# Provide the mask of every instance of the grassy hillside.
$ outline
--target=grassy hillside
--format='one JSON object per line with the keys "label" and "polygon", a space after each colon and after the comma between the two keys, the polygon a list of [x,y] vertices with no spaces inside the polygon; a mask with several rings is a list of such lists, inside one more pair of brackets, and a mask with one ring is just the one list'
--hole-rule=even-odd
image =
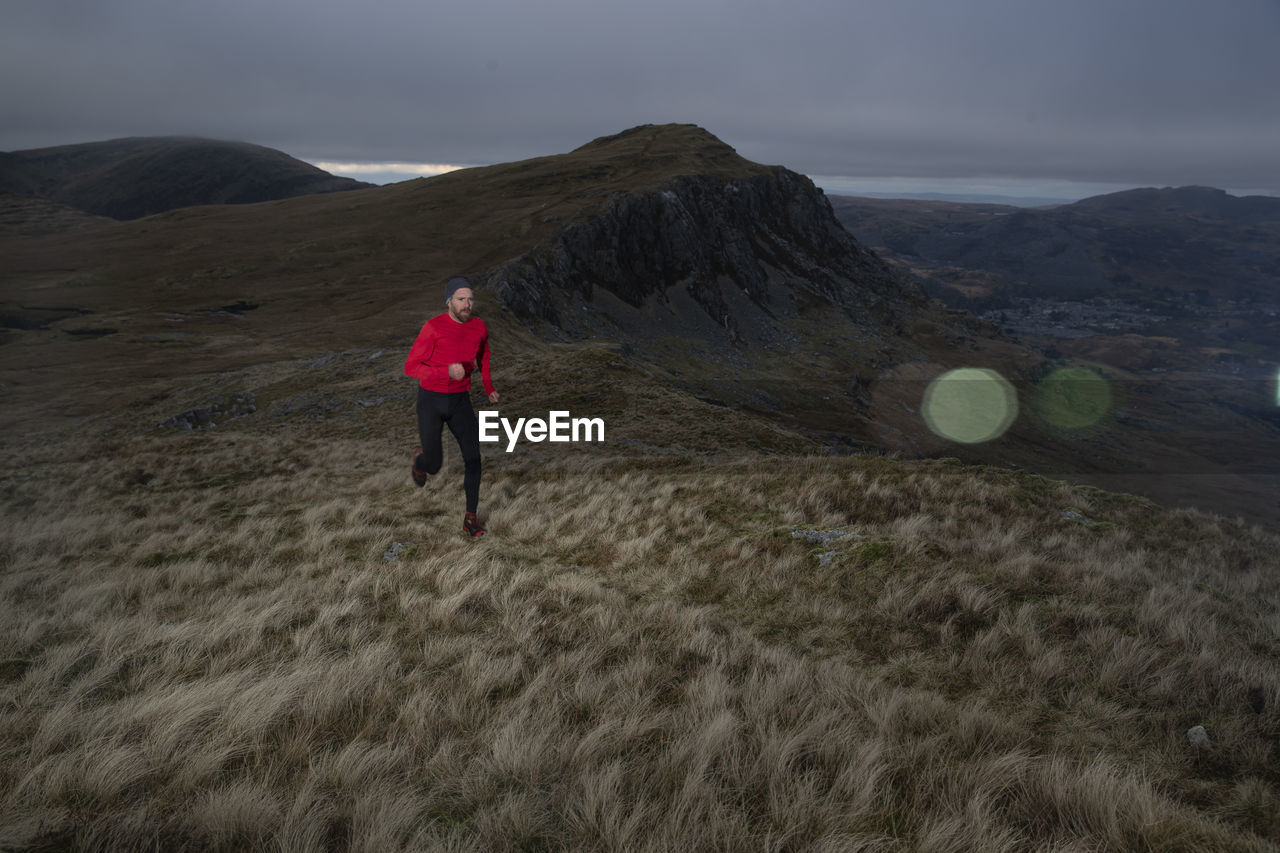
{"label": "grassy hillside", "polygon": [[[571,153],[474,169],[383,187],[250,205],[189,208],[73,234],[23,235],[0,233],[1,309],[14,318],[0,334],[0,394],[5,403],[0,426],[19,430],[52,419],[136,404],[187,378],[350,348],[401,345],[442,305],[441,282],[459,272],[476,274],[522,255],[578,218],[592,216],[613,195],[652,188],[673,175],[700,172],[723,178],[768,174],[775,168],[749,163],[699,127],[664,125],[594,141]],[[530,337],[489,297],[483,312],[509,342]],[[219,309],[234,305],[253,306],[233,314]]]}
{"label": "grassy hillside", "polygon": [[[441,478],[419,491],[408,480],[407,408],[325,416],[297,408],[264,430],[247,417],[210,430],[9,449],[4,468],[0,538],[0,847],[120,848],[619,849],[1271,849],[1280,839],[1280,650],[1275,536],[1213,517],[1024,474],[956,464],[750,451],[765,436],[739,424],[682,440],[654,431],[664,450],[641,446],[635,422],[597,449],[521,444],[511,455],[489,449],[482,504],[492,535],[474,543],[458,534],[461,464],[450,446]],[[1209,744],[1189,744],[1186,731],[1204,725]]]}
{"label": "grassy hillside", "polygon": [[[825,437],[865,393],[868,422],[927,453],[947,449],[919,426],[919,390],[945,358],[1016,367],[1025,350],[923,318],[907,331],[924,360],[841,375],[845,326],[826,328],[786,350],[711,379],[761,384],[760,406],[729,407],[709,392],[703,351],[669,331],[670,358],[644,361],[613,340],[540,340],[485,296],[503,417],[542,416],[556,408],[606,421],[604,443],[486,445],[480,514],[491,532],[478,542],[461,537],[461,463],[448,437],[444,472],[419,491],[406,470],[418,438],[403,355],[423,319],[438,310],[442,278],[506,262],[617,194],[653,186],[677,168],[748,176],[758,169],[693,128],[654,128],[597,141],[572,153],[372,190],[245,207],[189,210],[62,235],[0,239],[7,277],[0,373],[0,849],[899,850],[1274,850],[1280,839],[1280,597],[1276,535],[1244,523],[1002,467],[903,459],[864,445],[858,455],[829,456]],[[1018,460],[1119,458],[1137,447],[1105,426],[1079,438],[1045,435],[1000,449]],[[1158,425],[1183,415],[1142,397],[1133,406]],[[833,385],[803,401],[800,381]]]}

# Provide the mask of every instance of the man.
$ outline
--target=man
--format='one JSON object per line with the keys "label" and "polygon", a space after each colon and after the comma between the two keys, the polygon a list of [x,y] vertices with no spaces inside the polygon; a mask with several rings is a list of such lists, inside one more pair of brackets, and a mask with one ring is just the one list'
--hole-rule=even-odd
{"label": "man", "polygon": [[478,423],[470,400],[471,375],[478,366],[489,401],[495,404],[499,398],[490,378],[488,335],[484,321],[472,315],[474,296],[470,281],[460,276],[449,279],[445,287],[447,311],[427,321],[422,328],[406,360],[405,373],[419,380],[416,407],[421,446],[413,457],[411,472],[414,483],[420,487],[441,468],[443,455],[442,442],[443,425],[447,423],[458,443],[465,466],[464,483],[466,502],[463,530],[468,536],[477,537],[486,533],[476,516],[481,476],[481,464]]}

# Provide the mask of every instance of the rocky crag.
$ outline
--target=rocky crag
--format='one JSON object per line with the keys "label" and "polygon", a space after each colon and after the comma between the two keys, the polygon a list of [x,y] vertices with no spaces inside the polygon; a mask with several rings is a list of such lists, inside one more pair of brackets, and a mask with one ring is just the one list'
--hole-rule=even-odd
{"label": "rocky crag", "polygon": [[772,174],[728,181],[694,175],[675,178],[650,192],[624,195],[606,203],[598,213],[563,230],[549,246],[542,246],[489,274],[501,299],[520,315],[561,325],[572,321],[557,294],[590,301],[598,287],[639,310],[650,299],[666,300],[671,287],[680,287],[736,340],[742,337],[726,288],[733,287],[763,312],[787,314],[798,297],[789,291],[803,290],[857,317],[872,312],[882,320],[900,319],[904,309],[924,304],[923,291],[894,273],[839,225],[822,193],[805,177],[780,167]]}
{"label": "rocky crag", "polygon": [[[644,126],[583,146],[597,153],[644,141],[647,155],[661,160],[664,147],[697,151],[688,174],[669,172],[649,184],[610,192],[538,244],[480,277],[514,315],[552,336],[612,338],[650,357],[661,358],[662,343],[679,339],[714,364],[744,366],[763,353],[812,349],[814,316],[821,313],[821,325],[843,343],[835,357],[887,362],[921,355],[907,331],[914,318],[935,312],[922,290],[858,243],[838,222],[824,194],[805,177],[782,167],[762,167],[747,161],[706,131],[689,125]],[[711,173],[696,170],[699,162],[714,161],[718,168]]]}

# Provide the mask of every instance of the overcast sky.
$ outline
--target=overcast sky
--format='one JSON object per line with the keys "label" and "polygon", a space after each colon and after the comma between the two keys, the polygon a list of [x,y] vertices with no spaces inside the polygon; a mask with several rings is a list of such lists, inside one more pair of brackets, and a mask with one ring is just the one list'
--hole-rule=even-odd
{"label": "overcast sky", "polygon": [[799,0],[791,4],[750,0],[474,0],[438,4],[421,0],[0,0],[0,151],[141,135],[199,135],[265,144],[311,162],[481,165],[567,151],[594,138],[645,123],[692,122],[706,128],[750,159],[807,173],[830,191],[882,186],[937,187],[1120,187],[1204,184],[1241,192],[1280,193],[1280,0]]}

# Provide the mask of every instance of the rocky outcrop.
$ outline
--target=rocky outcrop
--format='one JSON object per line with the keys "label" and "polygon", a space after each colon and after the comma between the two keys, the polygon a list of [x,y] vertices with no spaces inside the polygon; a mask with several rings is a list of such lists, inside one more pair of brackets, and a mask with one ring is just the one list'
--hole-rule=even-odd
{"label": "rocky outcrop", "polygon": [[502,301],[517,314],[573,333],[580,326],[579,313],[605,291],[636,310],[653,301],[667,301],[673,288],[685,291],[716,324],[735,331],[734,290],[767,314],[791,314],[799,292],[812,294],[853,317],[891,323],[904,308],[924,303],[923,292],[891,271],[877,256],[862,247],[837,221],[824,195],[806,177],[780,167],[767,174],[728,179],[697,175],[673,177],[647,192],[618,193],[588,214],[567,225],[552,241],[491,272],[487,279]]}
{"label": "rocky outcrop", "polygon": [[183,412],[167,419],[158,426],[163,429],[196,430],[215,429],[219,424],[255,413],[257,409],[254,395],[243,392],[237,392],[226,397]]}

